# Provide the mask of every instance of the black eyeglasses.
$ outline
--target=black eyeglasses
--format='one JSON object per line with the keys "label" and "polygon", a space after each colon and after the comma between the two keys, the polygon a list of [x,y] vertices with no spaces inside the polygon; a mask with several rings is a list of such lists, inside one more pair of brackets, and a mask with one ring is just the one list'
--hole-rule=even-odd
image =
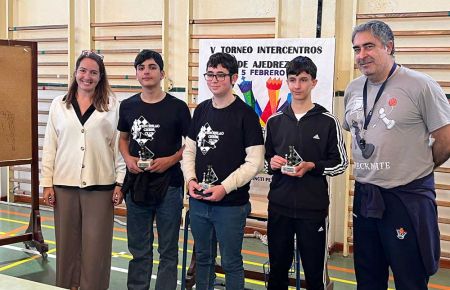
{"label": "black eyeglasses", "polygon": [[82,56],[89,56],[93,55],[99,57],[103,62],[104,56],[100,54],[93,50],[83,50],[81,53]]}
{"label": "black eyeglasses", "polygon": [[208,72],[204,74],[204,77],[206,81],[213,81],[215,77],[217,81],[224,81],[227,76],[231,76],[232,74],[219,73],[215,74]]}

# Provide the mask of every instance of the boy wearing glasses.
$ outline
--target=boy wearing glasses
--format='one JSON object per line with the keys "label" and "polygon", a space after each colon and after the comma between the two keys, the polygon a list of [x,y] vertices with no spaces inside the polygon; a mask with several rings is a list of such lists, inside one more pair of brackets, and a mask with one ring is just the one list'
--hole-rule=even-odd
{"label": "boy wearing glasses", "polygon": [[264,151],[262,131],[257,114],[237,96],[233,94],[233,86],[238,78],[238,65],[234,56],[224,53],[212,54],[207,63],[207,71],[204,75],[213,97],[199,104],[195,111],[183,154],[183,171],[188,186],[190,198],[190,213],[192,233],[195,241],[195,250],[197,266],[196,279],[196,290],[212,290],[215,278],[214,268],[218,241],[221,255],[221,264],[225,272],[226,288],[236,290],[244,289],[244,271],[241,253],[246,216],[250,213],[249,192],[249,182],[264,167]]}
{"label": "boy wearing glasses", "polygon": [[155,289],[162,290],[175,290],[177,286],[178,242],[182,206],[183,190],[183,178],[179,162],[182,156],[182,138],[187,135],[191,117],[188,107],[184,102],[165,92],[161,88],[161,81],[164,77],[163,62],[161,55],[153,50],[143,50],[137,56],[135,60],[136,77],[142,87],[142,92],[135,95],[123,101],[120,107],[118,127],[120,134],[119,147],[127,166],[127,172],[122,190],[126,194],[127,216],[127,229],[128,247],[133,257],[129,264],[127,285],[129,289],[149,289],[152,274],[153,258],[153,243],[154,239],[153,226],[155,217],[157,221],[159,264]]}
{"label": "boy wearing glasses", "polygon": [[311,93],[317,83],[316,77],[317,67],[309,57],[298,56],[289,63],[286,69],[288,87],[292,95],[292,101],[290,105],[268,119],[266,129],[265,156],[269,166],[269,173],[273,175],[269,193],[268,222],[268,242],[270,269],[268,289],[277,290],[288,289],[288,272],[292,264],[294,252],[294,234],[296,235],[297,247],[300,253],[308,289],[326,289],[327,284],[326,277],[328,219],[329,202],[327,176],[334,176],[344,172],[348,164],[344,142],[338,120],[323,107],[312,102]]}

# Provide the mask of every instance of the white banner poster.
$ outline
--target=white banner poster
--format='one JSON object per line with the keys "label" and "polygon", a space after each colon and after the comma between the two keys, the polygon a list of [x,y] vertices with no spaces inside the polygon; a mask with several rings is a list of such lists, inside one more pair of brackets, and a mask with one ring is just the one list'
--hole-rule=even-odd
{"label": "white banner poster", "polygon": [[[260,123],[264,128],[268,118],[285,106],[289,105],[291,98],[286,81],[286,66],[290,60],[300,55],[310,57],[317,67],[317,77],[318,82],[312,93],[312,101],[321,105],[331,112],[333,103],[333,91],[335,44],[335,38],[309,38],[285,39],[227,39],[199,40],[199,60],[198,103],[212,97],[203,75],[206,71],[206,65],[210,55],[219,52],[226,52],[234,55],[238,61],[239,67],[239,78],[234,88],[234,93],[244,100],[247,104],[253,108],[260,118]],[[269,184],[272,176],[265,174],[258,174],[251,183],[251,195],[267,195]]]}

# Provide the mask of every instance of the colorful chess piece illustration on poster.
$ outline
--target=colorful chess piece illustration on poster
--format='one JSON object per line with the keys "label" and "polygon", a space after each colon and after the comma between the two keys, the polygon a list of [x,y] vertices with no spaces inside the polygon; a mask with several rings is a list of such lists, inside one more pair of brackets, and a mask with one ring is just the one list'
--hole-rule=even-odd
{"label": "colorful chess piece illustration on poster", "polygon": [[285,102],[280,106],[280,90],[282,86],[283,82],[281,79],[273,78],[270,77],[266,82],[267,93],[269,100],[262,111],[258,100],[255,98],[254,93],[252,88],[253,82],[245,79],[245,77],[242,77],[242,82],[238,84],[238,86],[242,93],[244,97],[245,102],[251,107],[252,107],[257,114],[260,118],[261,126],[265,126],[268,119],[271,115],[283,109],[290,104],[292,98],[291,93],[288,93],[287,97]]}

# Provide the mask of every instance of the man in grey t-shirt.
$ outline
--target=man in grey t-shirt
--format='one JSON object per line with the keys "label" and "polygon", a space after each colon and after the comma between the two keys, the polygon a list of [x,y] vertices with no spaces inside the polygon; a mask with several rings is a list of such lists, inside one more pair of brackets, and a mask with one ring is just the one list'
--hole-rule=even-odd
{"label": "man in grey t-shirt", "polygon": [[356,179],[353,211],[354,231],[354,257],[358,289],[387,289],[388,267],[392,269],[397,289],[427,289],[428,277],[437,271],[440,253],[434,185],[433,169],[446,161],[450,154],[450,106],[442,90],[437,83],[428,76],[396,64],[393,57],[395,49],[393,33],[389,26],[380,21],[371,21],[355,27],[352,37],[355,61],[363,75],[349,83],[345,93],[345,119],[342,127],[352,133],[352,148],[354,164],[354,174]]}

